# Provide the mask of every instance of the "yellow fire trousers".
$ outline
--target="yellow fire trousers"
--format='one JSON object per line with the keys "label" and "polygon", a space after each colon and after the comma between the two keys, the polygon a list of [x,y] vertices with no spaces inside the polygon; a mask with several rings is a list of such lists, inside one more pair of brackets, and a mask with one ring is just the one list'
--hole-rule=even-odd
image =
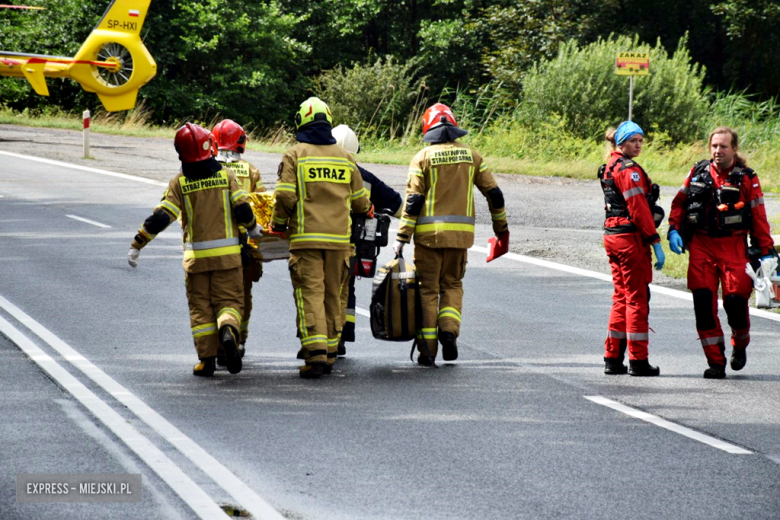
{"label": "yellow fire trousers", "polygon": [[297,321],[298,331],[307,364],[324,363],[335,364],[339,339],[343,323],[341,304],[341,291],[349,274],[348,268],[350,252],[346,250],[296,249],[291,252],[289,266],[297,313]]}
{"label": "yellow fire trousers", "polygon": [[248,337],[249,327],[249,323],[253,306],[252,303],[252,289],[253,283],[258,281],[262,275],[262,263],[258,262],[253,262],[243,267],[244,304],[244,307],[240,333],[240,343],[245,344]]}
{"label": "yellow fire trousers", "polygon": [[467,261],[467,249],[453,248],[430,248],[414,242],[414,261],[419,279],[422,308],[422,339],[426,342],[431,356],[436,357],[438,350],[437,329],[454,333],[456,337],[459,335],[463,294],[462,281],[465,274]]}
{"label": "yellow fire trousers", "polygon": [[194,273],[187,273],[186,278],[186,286],[190,315],[192,333],[196,350],[199,358],[216,356],[219,345],[218,330],[225,325],[232,325],[236,330],[240,330],[242,318],[244,295],[242,268],[238,267],[232,269]]}

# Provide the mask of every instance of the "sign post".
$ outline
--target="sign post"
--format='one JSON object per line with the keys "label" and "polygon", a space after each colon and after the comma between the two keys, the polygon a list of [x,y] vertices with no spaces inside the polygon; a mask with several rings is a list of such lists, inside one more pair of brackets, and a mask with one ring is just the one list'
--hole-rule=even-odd
{"label": "sign post", "polygon": [[616,60],[615,73],[622,76],[626,75],[630,77],[629,88],[629,105],[628,120],[631,121],[633,113],[633,98],[634,76],[645,76],[649,75],[649,52],[618,52]]}
{"label": "sign post", "polygon": [[90,119],[91,119],[89,110],[85,110],[83,113],[83,145],[84,159],[89,159],[89,149],[90,145],[89,143],[90,123]]}

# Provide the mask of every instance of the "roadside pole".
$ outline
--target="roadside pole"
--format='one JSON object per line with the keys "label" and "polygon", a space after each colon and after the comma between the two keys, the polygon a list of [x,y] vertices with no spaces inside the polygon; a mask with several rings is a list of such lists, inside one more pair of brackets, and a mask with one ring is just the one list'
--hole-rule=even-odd
{"label": "roadside pole", "polygon": [[89,159],[89,151],[90,145],[89,141],[90,129],[90,121],[91,119],[89,110],[85,110],[83,113],[83,154],[84,159]]}
{"label": "roadside pole", "polygon": [[628,119],[631,122],[633,115],[633,102],[634,76],[644,76],[649,75],[649,53],[645,52],[618,52],[615,67],[615,74],[622,76],[629,76],[629,96]]}

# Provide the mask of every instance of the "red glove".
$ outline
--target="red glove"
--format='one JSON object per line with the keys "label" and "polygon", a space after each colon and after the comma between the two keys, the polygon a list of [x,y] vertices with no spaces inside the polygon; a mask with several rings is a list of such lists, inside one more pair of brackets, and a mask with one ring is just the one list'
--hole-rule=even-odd
{"label": "red glove", "polygon": [[370,208],[366,213],[366,217],[369,218],[373,218],[374,216],[374,205],[372,204]]}
{"label": "red glove", "polygon": [[269,225],[267,231],[270,236],[278,237],[280,238],[284,238],[285,234],[285,230],[281,230],[275,229],[274,228],[270,223]]}

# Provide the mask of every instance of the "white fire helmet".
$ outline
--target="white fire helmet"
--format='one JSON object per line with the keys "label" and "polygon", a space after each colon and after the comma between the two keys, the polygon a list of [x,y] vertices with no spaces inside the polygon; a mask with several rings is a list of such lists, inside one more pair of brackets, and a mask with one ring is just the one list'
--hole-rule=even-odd
{"label": "white fire helmet", "polygon": [[348,151],[353,154],[357,154],[360,148],[358,138],[352,129],[346,125],[342,124],[332,129],[332,134],[338,144]]}

